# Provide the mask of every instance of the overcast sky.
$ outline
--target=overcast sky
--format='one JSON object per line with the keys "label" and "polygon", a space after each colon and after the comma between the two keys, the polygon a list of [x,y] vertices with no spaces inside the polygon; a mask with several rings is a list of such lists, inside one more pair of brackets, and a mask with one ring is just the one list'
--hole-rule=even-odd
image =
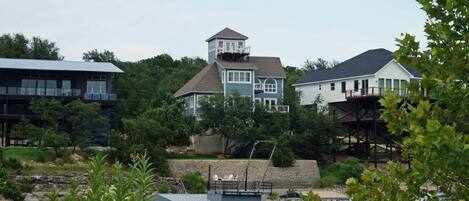
{"label": "overcast sky", "polygon": [[81,60],[83,52],[93,49],[114,51],[120,60],[131,61],[147,58],[163,53],[167,53],[176,58],[184,56],[207,58],[207,46],[204,40],[225,27],[229,27],[249,37],[246,45],[251,46],[251,54],[261,56],[277,56],[281,58],[284,65],[300,66],[308,58],[322,58],[343,61],[368,49],[381,48],[396,50],[395,40],[403,31],[416,35],[418,40],[424,40],[423,28],[426,17],[414,0],[278,0],[122,0],[0,0],[0,34],[9,33],[22,33],[29,37],[38,36],[56,42],[66,60]]}

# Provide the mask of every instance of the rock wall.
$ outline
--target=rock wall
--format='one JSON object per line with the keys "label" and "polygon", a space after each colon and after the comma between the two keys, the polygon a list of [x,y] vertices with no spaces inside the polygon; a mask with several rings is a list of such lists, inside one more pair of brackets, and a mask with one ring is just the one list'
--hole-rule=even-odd
{"label": "rock wall", "polygon": [[[268,164],[268,160],[251,160],[249,165],[248,176],[249,181],[261,181],[267,167],[266,175],[264,181],[268,181],[273,182],[274,188],[310,188],[320,177],[318,166],[315,160],[296,160],[294,167],[282,168],[273,167],[272,164]],[[245,172],[247,160],[168,160],[169,167],[174,177],[180,177],[189,172],[200,172],[206,182],[208,178],[209,165],[211,165],[211,179],[215,174],[221,177],[232,174],[238,176],[238,180],[245,180]]]}

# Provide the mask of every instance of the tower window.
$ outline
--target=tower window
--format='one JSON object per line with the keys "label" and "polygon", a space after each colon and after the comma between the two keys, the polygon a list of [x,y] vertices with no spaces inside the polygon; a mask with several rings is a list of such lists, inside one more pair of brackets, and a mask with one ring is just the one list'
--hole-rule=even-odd
{"label": "tower window", "polygon": [[218,48],[223,48],[223,41],[219,41],[218,44]]}

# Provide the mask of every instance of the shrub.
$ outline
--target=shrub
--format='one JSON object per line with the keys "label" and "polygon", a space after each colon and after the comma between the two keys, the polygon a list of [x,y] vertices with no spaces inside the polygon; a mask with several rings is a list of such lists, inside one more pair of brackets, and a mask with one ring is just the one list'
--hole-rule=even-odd
{"label": "shrub", "polygon": [[348,157],[343,165],[341,165],[337,175],[343,183],[349,178],[353,177],[355,178],[359,178],[363,171],[363,167],[360,164],[358,159],[353,157]]}
{"label": "shrub", "polygon": [[188,173],[183,176],[182,179],[185,186],[187,190],[191,193],[205,193],[206,189],[206,183],[204,182],[200,172],[191,172],[193,173]]}
{"label": "shrub", "polygon": [[160,184],[158,188],[158,193],[169,193],[170,191],[170,186],[167,184]]}
{"label": "shrub", "polygon": [[323,176],[315,183],[315,187],[320,188],[324,188],[332,186],[338,184],[342,183],[341,180],[334,175],[326,175],[328,176]]}
{"label": "shrub", "polygon": [[0,168],[0,196],[1,194],[4,198],[13,200],[14,201],[22,201],[24,200],[24,196],[21,191],[20,187],[17,183],[9,181],[7,178],[6,170],[4,168]]}
{"label": "shrub", "polygon": [[273,165],[276,167],[291,167],[294,165],[295,159],[293,151],[289,147],[285,146],[280,146],[275,152],[272,159]]}

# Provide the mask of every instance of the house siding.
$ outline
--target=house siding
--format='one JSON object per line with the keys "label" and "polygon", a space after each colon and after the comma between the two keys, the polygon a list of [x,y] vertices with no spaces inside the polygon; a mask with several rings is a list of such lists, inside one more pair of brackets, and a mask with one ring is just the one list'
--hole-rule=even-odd
{"label": "house siding", "polygon": [[260,83],[264,83],[266,79],[275,79],[277,83],[277,92],[275,93],[267,93],[263,92],[261,93],[255,94],[255,98],[261,98],[263,102],[264,97],[265,98],[276,98],[278,102],[278,104],[282,104],[283,102],[283,92],[284,88],[283,83],[284,85],[284,79],[280,78],[268,78],[258,77],[258,79],[262,82]]}

